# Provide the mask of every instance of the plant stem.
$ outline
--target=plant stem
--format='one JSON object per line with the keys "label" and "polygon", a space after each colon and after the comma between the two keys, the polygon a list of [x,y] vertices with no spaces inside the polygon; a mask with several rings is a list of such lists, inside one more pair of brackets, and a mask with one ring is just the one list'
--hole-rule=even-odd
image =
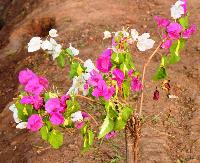
{"label": "plant stem", "polygon": [[163,42],[164,41],[161,41],[155,50],[150,56],[147,61],[144,65],[143,67],[142,78],[142,82],[141,80],[143,88],[141,94],[140,106],[139,111],[139,117],[141,117],[143,104],[144,98],[144,90],[143,92],[144,88],[144,83],[145,79],[146,69],[150,62],[154,56],[158,51]]}
{"label": "plant stem", "polygon": [[76,60],[83,64],[84,62],[84,61],[77,57],[74,57],[73,60]]}

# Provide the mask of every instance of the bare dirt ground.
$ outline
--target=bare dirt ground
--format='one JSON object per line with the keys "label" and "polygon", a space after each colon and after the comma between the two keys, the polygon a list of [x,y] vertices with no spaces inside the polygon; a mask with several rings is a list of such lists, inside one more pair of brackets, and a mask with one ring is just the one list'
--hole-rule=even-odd
{"label": "bare dirt ground", "polygon": [[[125,162],[125,153],[124,134],[120,133],[118,137],[110,141],[97,142],[92,150],[85,154],[80,154],[81,140],[78,131],[72,130],[65,131],[64,145],[58,150],[50,149],[48,145],[41,140],[39,134],[32,133],[15,129],[11,113],[7,110],[10,103],[17,94],[18,88],[17,75],[20,70],[26,67],[29,67],[39,74],[47,77],[52,85],[54,84],[60,92],[66,92],[70,84],[67,74],[68,67],[64,70],[59,69],[55,63],[49,58],[40,52],[37,52],[33,54],[27,53],[26,45],[29,39],[33,36],[45,36],[53,26],[59,31],[59,41],[66,46],[71,42],[74,46],[79,48],[83,59],[90,58],[95,59],[102,50],[107,47],[108,42],[102,40],[102,32],[106,30],[115,31],[127,26],[139,29],[140,33],[148,31],[155,40],[159,40],[153,20],[153,15],[158,15],[169,16],[169,11],[170,5],[175,1],[155,0],[94,0],[45,0],[41,1],[31,0],[26,1],[22,0],[18,1],[14,0],[0,0],[0,100],[0,163],[11,162],[75,162],[79,163],[90,162]],[[145,121],[142,132],[142,137],[140,143],[140,163],[172,163],[170,162],[182,163],[188,162],[193,163],[200,163],[200,157],[200,71],[200,35],[198,31],[195,36],[187,43],[187,47],[182,54],[182,59],[180,63],[168,69],[172,87],[172,93],[180,97],[178,100],[169,100],[164,93],[158,102],[152,101],[152,94],[157,84],[150,80],[152,75],[159,63],[160,56],[155,57],[147,73],[148,82],[146,84],[146,90],[144,110]],[[200,26],[199,20],[200,4],[200,0],[191,0],[189,3],[191,21]],[[137,53],[139,54],[133,54],[140,70],[148,54]],[[82,102],[83,106],[87,107],[93,113],[97,114],[99,108],[94,108]]]}

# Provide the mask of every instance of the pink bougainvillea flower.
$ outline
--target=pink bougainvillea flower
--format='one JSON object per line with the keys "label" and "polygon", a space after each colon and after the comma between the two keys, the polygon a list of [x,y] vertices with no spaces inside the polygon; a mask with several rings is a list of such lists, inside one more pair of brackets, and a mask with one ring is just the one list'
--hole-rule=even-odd
{"label": "pink bougainvillea flower", "polygon": [[90,118],[90,116],[85,112],[81,112],[82,114],[83,119],[85,120],[89,120]]}
{"label": "pink bougainvillea flower", "polygon": [[104,93],[107,92],[107,86],[105,81],[103,80],[99,80],[98,83],[97,87],[93,90],[92,95],[98,99],[100,96],[104,96]]}
{"label": "pink bougainvillea flower", "polygon": [[154,16],[155,21],[157,22],[157,26],[160,27],[166,28],[170,23],[170,20],[166,19],[167,18],[162,18],[158,16]]}
{"label": "pink bougainvillea flower", "polygon": [[101,55],[102,56],[107,57],[111,57],[112,53],[112,50],[108,48],[106,50],[105,49]]}
{"label": "pink bougainvillea flower", "polygon": [[128,71],[128,76],[131,77],[133,75],[134,71],[135,70],[131,69]]}
{"label": "pink bougainvillea flower", "polygon": [[170,23],[168,27],[167,28],[168,37],[175,40],[180,38],[180,34],[182,31],[183,30],[181,25],[178,23]]}
{"label": "pink bougainvillea flower", "polygon": [[156,89],[154,92],[153,96],[153,100],[159,100],[159,91]]}
{"label": "pink bougainvillea flower", "polygon": [[66,102],[70,99],[70,96],[68,95],[65,95],[61,96],[60,102],[62,107],[66,108],[67,106]]}
{"label": "pink bougainvillea flower", "polygon": [[31,93],[35,95],[39,95],[40,94],[44,91],[45,87],[44,86],[40,84],[39,80],[40,79],[36,77],[32,79],[28,81],[28,82],[25,87],[25,91],[29,93]]}
{"label": "pink bougainvillea flower", "polygon": [[132,77],[131,84],[131,89],[134,91],[138,91],[142,90],[142,85],[139,79],[137,78],[139,77],[134,77],[133,79]]}
{"label": "pink bougainvillea flower", "polygon": [[37,110],[43,105],[43,101],[42,97],[38,96],[39,95],[35,95],[33,96],[25,96],[19,101],[23,104],[29,104],[33,105],[36,110]]}
{"label": "pink bougainvillea flower", "polygon": [[93,86],[97,86],[99,81],[102,80],[103,80],[103,78],[101,74],[100,74],[95,70],[94,70],[90,72],[90,77],[87,82],[89,85]]}
{"label": "pink bougainvillea flower", "polygon": [[27,69],[25,70],[20,71],[18,78],[20,83],[20,84],[25,85],[29,82],[28,81],[36,77],[37,77],[36,74],[31,71],[32,70]]}
{"label": "pink bougainvillea flower", "polygon": [[48,80],[46,78],[42,77],[38,77],[39,81],[39,83],[43,86],[44,86],[45,89],[49,88],[48,87]]}
{"label": "pink bougainvillea flower", "polygon": [[109,100],[114,93],[115,91],[114,87],[108,88],[105,81],[104,80],[100,80],[98,83],[97,87],[93,90],[92,95],[98,99],[99,97],[103,97],[106,99],[104,100]]}
{"label": "pink bougainvillea flower", "polygon": [[50,114],[61,112],[63,111],[63,107],[61,105],[60,99],[58,98],[52,98],[48,100],[45,105],[45,110]]}
{"label": "pink bougainvillea flower", "polygon": [[110,49],[106,49],[97,60],[96,62],[96,66],[98,70],[104,73],[108,73],[110,70],[112,66],[111,59],[112,50]]}
{"label": "pink bougainvillea flower", "polygon": [[53,125],[60,125],[64,123],[64,119],[63,115],[57,112],[53,112],[51,115],[50,120],[51,121]]}
{"label": "pink bougainvillea flower", "polygon": [[117,81],[119,88],[121,86],[124,80],[125,76],[122,70],[121,70],[117,68],[115,68],[112,72],[112,73],[114,77],[113,79]]}
{"label": "pink bougainvillea flower", "polygon": [[116,132],[114,131],[109,132],[111,133],[106,134],[105,138],[108,139],[110,139],[116,136]]}
{"label": "pink bougainvillea flower", "polygon": [[184,9],[184,14],[188,13],[187,12],[187,0],[180,0],[184,2],[185,3],[181,5]]}
{"label": "pink bougainvillea flower", "polygon": [[77,121],[79,122],[75,122],[75,126],[77,129],[81,129],[84,125],[85,124],[82,120],[81,122]]}
{"label": "pink bougainvillea flower", "polygon": [[164,41],[161,46],[162,48],[167,50],[171,47],[172,43],[172,40],[167,39],[166,41],[165,39],[165,43]]}
{"label": "pink bougainvillea flower", "polygon": [[105,100],[109,100],[113,95],[115,92],[115,88],[113,87],[111,87],[107,89],[107,93],[106,91],[103,96],[104,96]]}
{"label": "pink bougainvillea flower", "polygon": [[27,126],[27,128],[34,132],[38,131],[43,125],[43,123],[42,119],[39,115],[35,114],[31,115],[28,119]]}
{"label": "pink bougainvillea flower", "polygon": [[190,38],[195,31],[196,33],[196,27],[193,23],[191,26],[182,33],[182,37],[186,39]]}

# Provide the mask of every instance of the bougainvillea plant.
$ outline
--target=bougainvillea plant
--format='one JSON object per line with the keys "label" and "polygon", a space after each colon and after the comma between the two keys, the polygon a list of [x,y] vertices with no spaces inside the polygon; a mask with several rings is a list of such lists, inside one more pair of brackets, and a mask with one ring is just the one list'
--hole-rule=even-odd
{"label": "bougainvillea plant", "polygon": [[[152,80],[164,80],[167,76],[167,67],[180,61],[180,51],[183,49],[185,41],[190,38],[192,34],[197,30],[194,24],[189,24],[188,14],[186,0],[178,0],[171,8],[171,14],[172,20],[158,16],[154,17],[160,34],[162,39],[158,46],[148,59],[141,74],[136,68],[133,56],[131,52],[131,46],[136,45],[139,51],[144,52],[154,47],[155,40],[151,39],[149,33],[139,34],[136,29],[125,29],[115,32],[104,31],[104,39],[110,39],[112,44],[103,51],[94,64],[89,58],[85,62],[79,58],[79,51],[71,45],[67,48],[63,48],[61,44],[57,43],[55,39],[58,35],[55,29],[49,30],[49,36],[45,39],[38,37],[33,37],[28,44],[28,52],[34,52],[38,50],[42,50],[49,54],[55,60],[61,68],[65,68],[66,65],[70,65],[70,70],[69,75],[72,80],[72,85],[69,90],[65,95],[61,95],[49,89],[49,84],[47,79],[36,74],[28,69],[22,70],[19,74],[19,81],[22,86],[22,90],[19,95],[14,104],[10,106],[14,119],[17,124],[16,128],[24,129],[25,128],[33,132],[40,132],[42,138],[50,143],[53,148],[59,148],[63,143],[63,134],[58,128],[77,128],[83,137],[83,150],[86,151],[91,147],[96,136],[100,139],[110,139],[116,136],[118,132],[127,128],[133,135],[134,141],[138,141],[142,113],[143,95],[146,68],[153,57],[159,49],[163,49],[164,53],[161,58],[161,63]],[[105,108],[105,117],[99,131],[98,135],[94,134],[93,129],[91,125],[91,121],[96,121],[94,116],[82,109],[77,99],[80,97],[98,104]],[[140,107],[136,108],[127,100],[135,94],[140,95]],[[159,92],[157,88],[153,95],[153,100],[159,100]],[[165,82],[165,90],[170,87],[169,83]],[[138,159],[136,151],[134,154],[134,160]],[[103,121],[100,118],[98,124]],[[173,94],[168,96],[173,98]],[[137,148],[136,144],[133,148]]]}

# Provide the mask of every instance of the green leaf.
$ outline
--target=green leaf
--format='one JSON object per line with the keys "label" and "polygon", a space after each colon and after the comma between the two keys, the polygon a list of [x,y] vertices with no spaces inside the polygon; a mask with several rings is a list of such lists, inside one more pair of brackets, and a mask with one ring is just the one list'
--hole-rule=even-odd
{"label": "green leaf", "polygon": [[64,112],[65,117],[67,117],[71,116],[71,114],[79,110],[80,107],[78,102],[76,100],[72,101],[74,100],[68,100],[67,103],[67,108],[65,114]]}
{"label": "green leaf", "polygon": [[125,120],[124,122],[122,118],[123,117],[118,117],[115,122],[114,129],[115,131],[119,131],[125,128],[126,124]]}
{"label": "green leaf", "polygon": [[123,90],[123,94],[124,98],[127,98],[130,94],[130,82],[128,81],[124,81],[122,86]]}
{"label": "green leaf", "polygon": [[48,135],[49,131],[47,126],[44,126],[40,129],[40,133],[43,140],[48,140]]}
{"label": "green leaf", "polygon": [[72,50],[69,48],[68,47],[65,51],[66,53],[73,57],[74,56]]}
{"label": "green leaf", "polygon": [[49,142],[52,146],[53,148],[58,149],[61,145],[62,147],[63,141],[63,135],[60,131],[54,130],[52,130],[49,135]]}
{"label": "green leaf", "polygon": [[71,65],[70,71],[69,74],[70,78],[73,78],[75,76],[79,76],[83,71],[83,69],[81,65],[79,65],[81,64],[77,62],[73,62]]}
{"label": "green leaf", "polygon": [[51,98],[55,98],[59,96],[55,93],[49,92],[48,92],[44,94],[44,101],[46,102]]}
{"label": "green leaf", "polygon": [[18,110],[18,116],[23,122],[27,122],[28,118],[32,113],[33,109],[33,107],[34,106],[30,105],[21,104],[18,100],[15,104]]}
{"label": "green leaf", "polygon": [[124,107],[121,112],[121,114],[123,121],[127,122],[128,118],[129,119],[133,112],[133,109],[132,109],[128,107]]}
{"label": "green leaf", "polygon": [[98,138],[99,139],[103,137],[107,134],[113,130],[114,125],[114,121],[112,120],[107,116],[106,117],[104,120],[103,124],[102,124],[100,132]]}
{"label": "green leaf", "polygon": [[112,102],[108,101],[106,101],[105,106],[107,114],[107,116],[111,119],[113,119],[117,117],[118,115],[117,111],[115,110],[115,106]]}
{"label": "green leaf", "polygon": [[88,135],[89,145],[92,146],[94,141],[94,134],[92,130],[88,130]]}
{"label": "green leaf", "polygon": [[154,81],[160,80],[166,78],[167,75],[166,70],[164,67],[159,67],[156,73],[153,78]]}
{"label": "green leaf", "polygon": [[66,67],[65,66],[65,57],[66,57],[64,52],[61,52],[59,56],[56,58],[58,66],[62,68]]}
{"label": "green leaf", "polygon": [[170,48],[170,53],[171,53],[169,57],[169,62],[170,64],[174,64],[180,61],[181,58],[180,57],[179,53],[181,49],[183,49],[185,42],[185,40],[184,39],[180,39],[180,40],[175,41],[171,47]]}
{"label": "green leaf", "polygon": [[124,61],[124,57],[123,54],[117,53],[113,52],[115,53],[112,53],[111,59],[114,63],[119,64],[123,62]]}
{"label": "green leaf", "polygon": [[168,62],[168,57],[165,55],[163,55],[161,59],[161,63],[160,66],[163,67],[167,67],[169,60]]}
{"label": "green leaf", "polygon": [[184,17],[183,17],[178,20],[180,24],[181,24],[184,29],[188,28],[189,26],[189,24],[188,15]]}
{"label": "green leaf", "polygon": [[129,66],[127,64],[123,63],[120,65],[120,69],[125,73],[123,74],[127,74],[129,70]]}

